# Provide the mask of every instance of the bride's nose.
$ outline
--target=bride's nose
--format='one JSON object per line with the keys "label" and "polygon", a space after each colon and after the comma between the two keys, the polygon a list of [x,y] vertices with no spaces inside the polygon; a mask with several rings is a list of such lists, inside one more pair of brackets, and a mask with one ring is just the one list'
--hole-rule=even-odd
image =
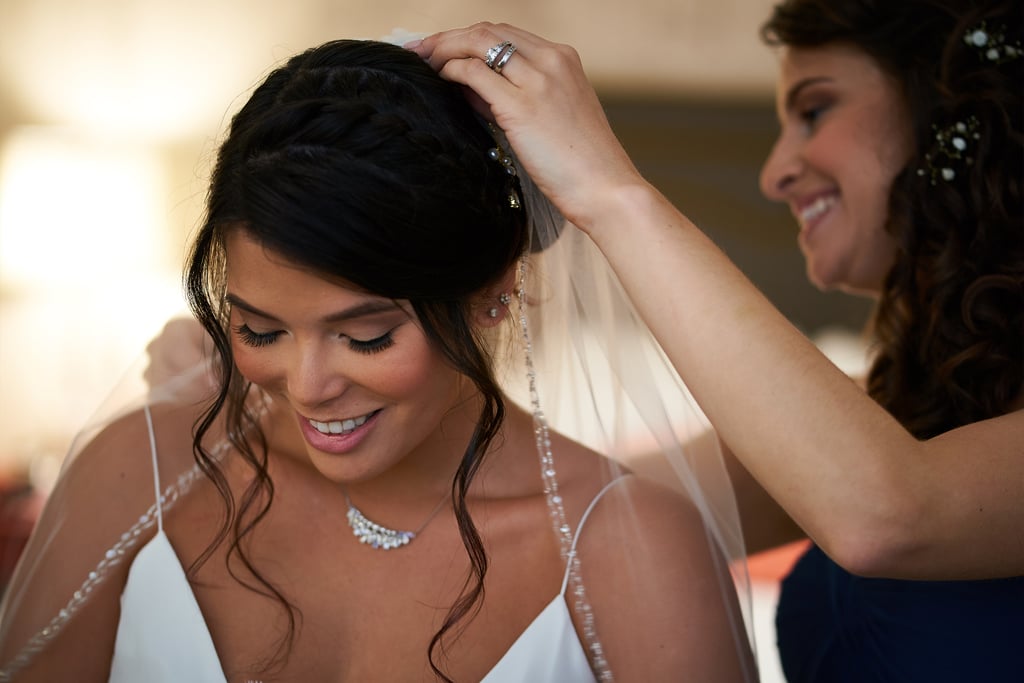
{"label": "bride's nose", "polygon": [[287,390],[294,405],[314,408],[343,394],[349,385],[349,380],[338,360],[335,353],[331,353],[330,345],[321,343],[297,344],[287,371]]}

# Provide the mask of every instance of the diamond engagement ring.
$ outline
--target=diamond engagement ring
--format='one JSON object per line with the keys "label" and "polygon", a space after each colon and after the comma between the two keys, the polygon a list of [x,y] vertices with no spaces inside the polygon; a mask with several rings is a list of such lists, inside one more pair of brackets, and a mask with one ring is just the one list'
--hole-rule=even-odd
{"label": "diamond engagement ring", "polygon": [[517,49],[515,45],[509,42],[507,48],[497,61],[492,68],[495,73],[500,74],[510,59]]}
{"label": "diamond engagement ring", "polygon": [[509,41],[502,41],[502,42],[490,48],[487,52],[485,58],[485,64],[495,72],[500,74],[502,70],[516,50],[516,46]]}

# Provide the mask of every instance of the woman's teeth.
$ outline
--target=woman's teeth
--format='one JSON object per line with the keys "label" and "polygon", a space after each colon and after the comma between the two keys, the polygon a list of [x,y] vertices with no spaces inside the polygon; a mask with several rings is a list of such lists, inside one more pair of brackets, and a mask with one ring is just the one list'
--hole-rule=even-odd
{"label": "woman's teeth", "polygon": [[310,419],[308,421],[316,430],[324,434],[346,434],[351,432],[366,422],[371,415],[366,415],[357,418],[338,421],[322,422]]}
{"label": "woman's teeth", "polygon": [[807,223],[816,219],[825,213],[836,203],[837,199],[834,195],[820,197],[810,204],[802,209],[800,213],[800,218],[803,223]]}

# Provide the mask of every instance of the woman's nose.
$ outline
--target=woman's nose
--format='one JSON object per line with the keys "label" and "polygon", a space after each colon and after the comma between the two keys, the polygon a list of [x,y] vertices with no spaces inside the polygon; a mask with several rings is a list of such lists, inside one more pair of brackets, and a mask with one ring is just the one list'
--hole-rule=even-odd
{"label": "woman's nose", "polygon": [[786,197],[786,192],[802,170],[802,162],[798,151],[791,142],[780,136],[773,146],[761,170],[759,181],[761,191],[764,196],[773,201],[784,201]]}
{"label": "woman's nose", "polygon": [[343,394],[349,383],[342,369],[337,366],[328,350],[318,345],[307,345],[296,348],[296,355],[291,364],[287,381],[288,391],[293,402],[299,406],[314,408]]}

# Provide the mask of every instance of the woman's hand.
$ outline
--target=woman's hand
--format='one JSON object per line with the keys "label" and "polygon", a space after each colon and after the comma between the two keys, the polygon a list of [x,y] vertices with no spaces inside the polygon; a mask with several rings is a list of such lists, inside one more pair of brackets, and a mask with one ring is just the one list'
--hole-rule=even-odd
{"label": "woman's hand", "polygon": [[[586,231],[604,213],[602,207],[620,196],[620,190],[646,185],[612,131],[599,100],[588,80],[575,49],[551,42],[508,24],[479,23],[472,26],[438,33],[405,46],[427,60],[445,78],[469,87],[471,104],[486,118],[502,128],[524,168],[565,217]],[[498,74],[484,62],[489,49],[505,41],[513,43],[517,49]]]}
{"label": "woman's hand", "polygon": [[167,322],[162,331],[145,347],[150,361],[144,372],[144,378],[151,388],[158,386],[196,368],[205,359],[210,357],[213,347],[212,341],[200,323],[192,317],[176,317]]}

